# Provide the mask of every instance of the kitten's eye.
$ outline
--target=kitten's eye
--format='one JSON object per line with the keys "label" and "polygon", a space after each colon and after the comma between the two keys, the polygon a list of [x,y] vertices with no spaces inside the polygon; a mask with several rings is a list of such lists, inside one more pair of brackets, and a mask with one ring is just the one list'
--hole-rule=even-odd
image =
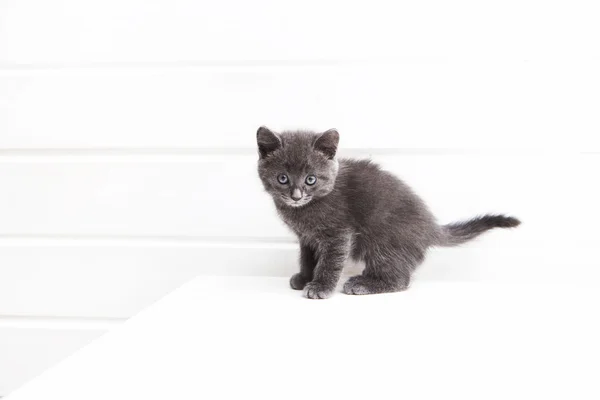
{"label": "kitten's eye", "polygon": [[281,184],[287,184],[289,180],[286,174],[280,174],[277,178],[278,182]]}
{"label": "kitten's eye", "polygon": [[309,185],[314,185],[316,183],[317,179],[314,175],[310,175],[306,177],[305,182]]}

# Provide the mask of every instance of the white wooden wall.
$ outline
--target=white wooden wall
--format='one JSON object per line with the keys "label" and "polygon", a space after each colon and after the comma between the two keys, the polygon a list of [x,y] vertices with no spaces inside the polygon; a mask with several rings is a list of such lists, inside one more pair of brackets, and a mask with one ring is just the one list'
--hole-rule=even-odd
{"label": "white wooden wall", "polygon": [[200,1],[196,0],[4,0],[0,5],[0,396],[194,276],[199,274],[288,276],[295,269],[296,245],[277,217],[256,176],[255,131],[259,125],[281,128],[340,129],[342,155],[373,158],[406,180],[427,200],[442,223],[487,212],[508,212],[523,219],[523,227],[511,232],[496,232],[462,248],[435,250],[421,270],[418,279],[452,281],[597,283],[600,277],[598,257],[600,142],[600,15],[594,1],[422,1],[416,2],[307,0],[300,2],[257,0]]}

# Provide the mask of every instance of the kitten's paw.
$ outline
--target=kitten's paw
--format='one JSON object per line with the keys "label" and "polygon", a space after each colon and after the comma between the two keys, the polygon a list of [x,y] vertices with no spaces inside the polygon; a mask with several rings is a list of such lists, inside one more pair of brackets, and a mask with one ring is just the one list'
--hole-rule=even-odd
{"label": "kitten's paw", "polygon": [[308,280],[303,276],[299,273],[295,273],[290,279],[290,285],[292,289],[296,290],[300,290],[304,289],[304,288],[308,282]]}
{"label": "kitten's paw", "polygon": [[367,283],[366,280],[362,279],[361,280],[362,276],[355,276],[348,279],[348,280],[344,285],[342,290],[344,294],[353,295],[364,295],[373,293],[373,292]]}
{"label": "kitten's paw", "polygon": [[385,293],[396,292],[406,290],[409,284],[402,282],[396,282],[392,283],[377,279],[369,278],[360,275],[349,278],[343,287],[342,292],[349,295],[363,295]]}
{"label": "kitten's paw", "polygon": [[304,291],[304,297],[311,299],[324,299],[328,298],[333,294],[334,290],[320,283],[316,282],[310,282],[305,285]]}

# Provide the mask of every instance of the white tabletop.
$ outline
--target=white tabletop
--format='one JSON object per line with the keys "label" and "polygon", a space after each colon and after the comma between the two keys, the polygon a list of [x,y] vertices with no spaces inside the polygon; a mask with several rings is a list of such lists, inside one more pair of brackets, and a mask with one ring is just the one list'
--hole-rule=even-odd
{"label": "white tabletop", "polygon": [[287,278],[204,278],[198,277],[10,395],[10,400],[59,399],[63,400],[124,399],[228,399],[245,398],[278,399],[396,398],[409,399],[600,399],[600,333],[598,289],[580,287],[437,283],[418,283],[404,293],[356,297],[339,294],[328,300],[308,300],[288,288]]}

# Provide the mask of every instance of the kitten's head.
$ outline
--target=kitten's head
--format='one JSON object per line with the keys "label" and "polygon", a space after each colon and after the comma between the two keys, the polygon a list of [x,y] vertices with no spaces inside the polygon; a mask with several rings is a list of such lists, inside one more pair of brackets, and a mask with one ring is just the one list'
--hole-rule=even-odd
{"label": "kitten's head", "polygon": [[339,138],[338,132],[332,129],[323,133],[303,132],[290,132],[274,133],[264,126],[257,130],[257,140],[259,153],[258,172],[266,190],[274,199],[279,204],[291,207],[299,207],[307,205],[311,200],[328,195],[333,189],[338,170],[338,163],[335,157]]}

